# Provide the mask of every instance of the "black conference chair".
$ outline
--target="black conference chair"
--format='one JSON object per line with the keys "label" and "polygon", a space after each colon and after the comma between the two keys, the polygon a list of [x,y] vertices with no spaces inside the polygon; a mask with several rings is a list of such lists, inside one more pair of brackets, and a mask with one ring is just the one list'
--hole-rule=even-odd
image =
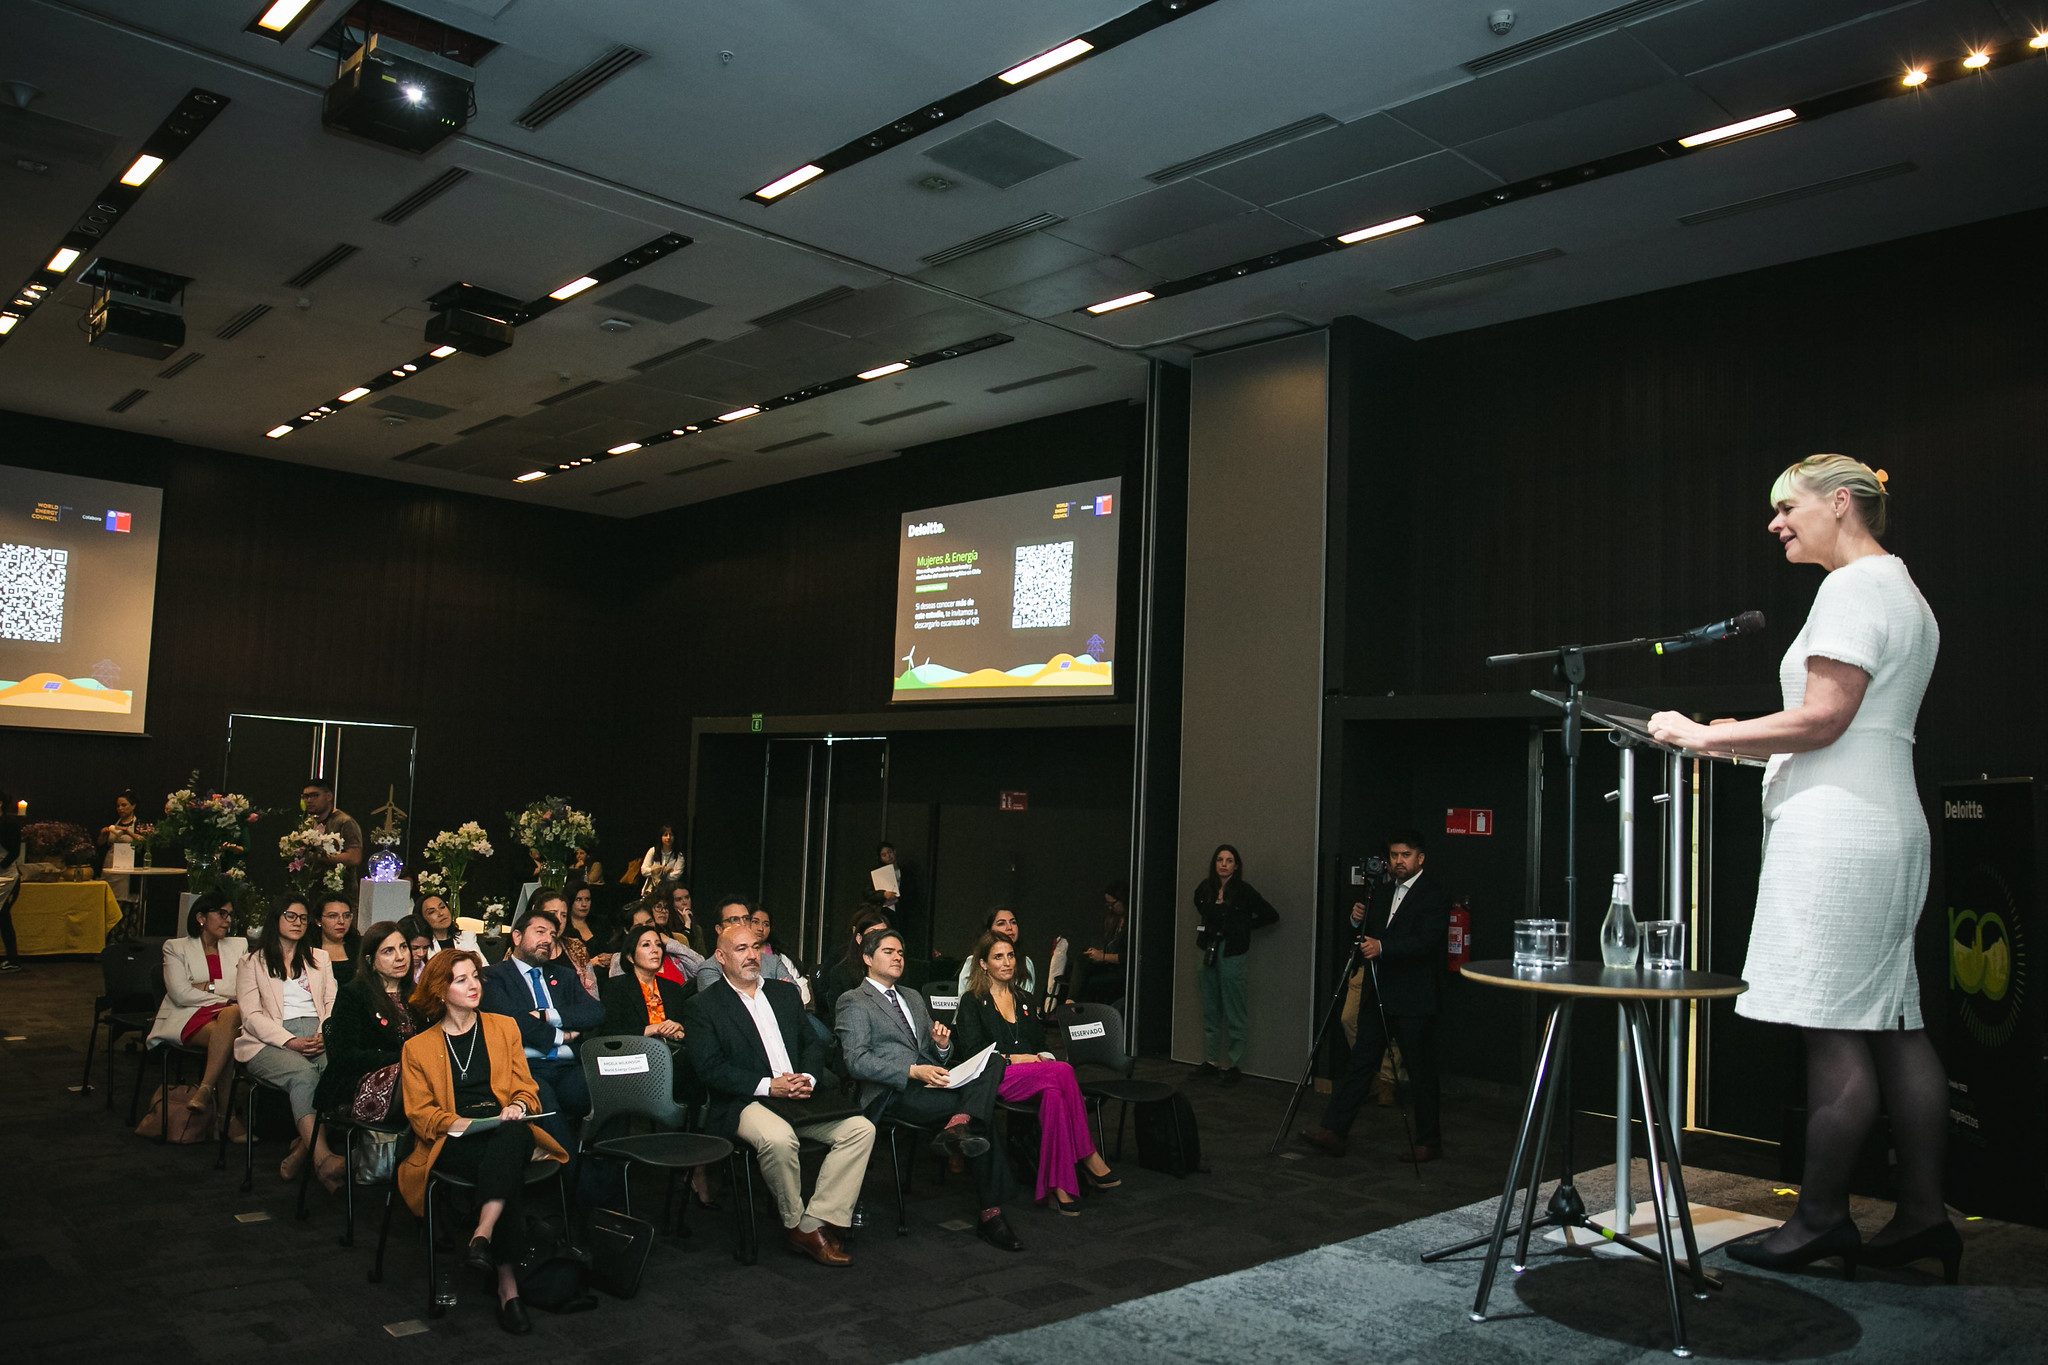
{"label": "black conference chair", "polygon": [[[632,1215],[631,1172],[636,1164],[668,1172],[670,1196],[681,1172],[726,1161],[734,1146],[722,1138],[686,1131],[691,1126],[689,1109],[674,1099],[674,1058],[668,1044],[657,1038],[623,1036],[589,1039],[581,1047],[581,1063],[592,1100],[592,1111],[583,1123],[580,1153],[584,1158],[617,1161],[623,1166],[625,1214]],[[637,1119],[654,1125],[654,1131],[605,1136],[612,1125],[629,1125]],[[687,1236],[687,1194],[677,1232]]]}
{"label": "black conference chair", "polygon": [[[143,938],[108,944],[100,954],[103,977],[102,993],[95,998],[80,1093],[91,1093],[90,1072],[99,1032],[103,1026],[107,1031],[106,1056],[106,1108],[112,1108],[112,1066],[116,1043],[122,1036],[150,1031],[164,993],[162,966],[164,938]],[[140,1056],[128,1122],[135,1124],[143,1073]]]}
{"label": "black conference chair", "polygon": [[[1065,1028],[1068,1061],[1075,1068],[1081,1091],[1095,1117],[1098,1150],[1103,1149],[1102,1107],[1105,1102],[1119,1102],[1119,1133],[1115,1156],[1121,1160],[1125,1126],[1131,1105],[1167,1101],[1178,1091],[1169,1083],[1134,1078],[1136,1059],[1123,1052],[1123,1026],[1120,1013],[1111,1006],[1096,1004],[1079,1004],[1061,1007],[1055,1020]],[[1083,1067],[1111,1072],[1110,1079],[1081,1079]]]}

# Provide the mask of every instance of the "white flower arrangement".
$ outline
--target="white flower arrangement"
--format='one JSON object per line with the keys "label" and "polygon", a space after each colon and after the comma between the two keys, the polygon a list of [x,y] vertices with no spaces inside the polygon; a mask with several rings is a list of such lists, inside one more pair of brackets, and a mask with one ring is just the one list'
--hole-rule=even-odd
{"label": "white flower arrangement", "polygon": [[465,822],[453,830],[443,830],[423,845],[421,859],[436,870],[423,870],[415,881],[420,896],[437,895],[446,900],[454,914],[461,915],[461,892],[466,883],[469,864],[473,858],[493,856],[494,850],[486,833],[477,821]]}
{"label": "white flower arrangement", "polygon": [[328,891],[341,891],[345,884],[345,877],[340,866],[326,864],[325,857],[341,852],[344,840],[341,834],[324,829],[309,816],[296,828],[278,839],[278,850],[284,861],[287,877],[302,894],[309,894],[316,882]]}
{"label": "white flower arrangement", "polygon": [[518,812],[508,812],[508,820],[516,837],[544,869],[541,878],[543,885],[558,889],[566,878],[566,868],[576,850],[590,848],[595,840],[594,823],[587,814],[569,807],[561,797],[547,796]]}

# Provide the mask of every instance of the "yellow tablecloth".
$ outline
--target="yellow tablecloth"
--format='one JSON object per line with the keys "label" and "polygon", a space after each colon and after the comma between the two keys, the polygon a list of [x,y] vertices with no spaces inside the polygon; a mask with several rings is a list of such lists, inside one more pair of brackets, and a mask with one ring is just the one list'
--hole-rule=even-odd
{"label": "yellow tablecloth", "polygon": [[105,948],[107,932],[122,921],[122,908],[106,881],[24,883],[11,911],[20,951],[24,955],[97,954]]}

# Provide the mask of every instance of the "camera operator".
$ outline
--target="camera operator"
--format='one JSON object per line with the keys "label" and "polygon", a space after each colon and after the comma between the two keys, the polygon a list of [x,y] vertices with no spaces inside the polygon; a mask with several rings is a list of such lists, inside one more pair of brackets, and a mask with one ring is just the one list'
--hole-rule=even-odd
{"label": "camera operator", "polygon": [[1451,896],[1443,883],[1424,872],[1425,854],[1423,835],[1406,828],[1390,836],[1387,861],[1393,882],[1376,890],[1363,908],[1353,907],[1365,930],[1358,939],[1357,955],[1367,965],[1361,991],[1357,1038],[1348,1068],[1331,1099],[1321,1127],[1303,1131],[1301,1141],[1337,1157],[1345,1153],[1358,1108],[1377,1077],[1390,1041],[1398,1042],[1410,1077],[1416,1125],[1415,1147],[1401,1158],[1427,1162],[1441,1157],[1440,1094],[1435,1054],[1435,1032],[1445,968]]}

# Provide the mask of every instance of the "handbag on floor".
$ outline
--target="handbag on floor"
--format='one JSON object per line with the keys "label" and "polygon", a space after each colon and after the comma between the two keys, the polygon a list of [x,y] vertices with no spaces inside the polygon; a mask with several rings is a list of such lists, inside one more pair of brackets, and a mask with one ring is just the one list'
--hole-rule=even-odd
{"label": "handbag on floor", "polygon": [[591,1265],[591,1281],[594,1287],[619,1299],[631,1299],[637,1292],[651,1253],[655,1229],[650,1222],[605,1208],[595,1208],[589,1216],[587,1235]]}
{"label": "handbag on floor", "polygon": [[1191,1104],[1184,1094],[1177,1091],[1166,1099],[1134,1105],[1138,1161],[1142,1167],[1182,1177],[1192,1172],[1202,1172],[1199,1134]]}
{"label": "handbag on floor", "polygon": [[[171,1087],[168,1098],[170,1131],[167,1141],[179,1144],[194,1144],[208,1141],[211,1136],[212,1107],[194,1111],[187,1106],[195,1090],[195,1086],[180,1084]],[[154,1139],[164,1134],[165,1094],[163,1087],[159,1086],[153,1094],[147,1111],[135,1129],[138,1136]]]}
{"label": "handbag on floor", "polygon": [[410,1147],[411,1136],[409,1132],[390,1133],[373,1130],[357,1130],[351,1147],[349,1177],[358,1187],[394,1183],[397,1169]]}

